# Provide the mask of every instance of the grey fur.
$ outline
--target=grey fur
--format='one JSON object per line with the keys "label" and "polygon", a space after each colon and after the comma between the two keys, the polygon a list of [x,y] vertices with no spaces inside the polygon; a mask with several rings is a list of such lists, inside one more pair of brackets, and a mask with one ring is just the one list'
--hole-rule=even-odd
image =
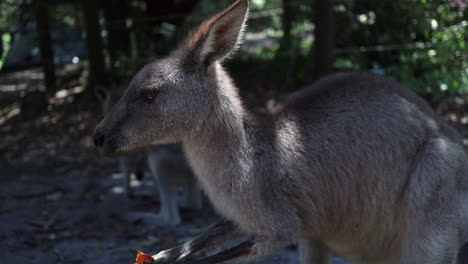
{"label": "grey fur", "polygon": [[[220,15],[202,25],[178,50],[165,59],[156,61],[146,66],[137,74],[117,106],[96,128],[95,142],[106,153],[124,153],[154,143],[160,144],[181,141],[188,159],[202,187],[218,212],[238,226],[239,230],[256,238],[249,256],[265,255],[289,245],[304,241],[311,245],[316,241],[332,251],[360,263],[385,264],[417,264],[421,263],[454,264],[464,238],[468,237],[468,157],[462,146],[460,135],[432,111],[422,99],[408,89],[381,76],[361,72],[339,73],[328,76],[290,96],[271,115],[259,116],[251,113],[243,106],[234,83],[218,61],[203,61],[201,57],[224,58],[227,46],[234,48],[238,43],[225,35],[240,34],[241,30],[236,23],[225,19],[227,13],[243,22],[248,6],[248,0],[239,0]],[[206,40],[223,41],[223,49],[207,48]],[[145,95],[152,91],[158,93],[153,102],[144,102]],[[224,31],[211,31],[213,24]]]}

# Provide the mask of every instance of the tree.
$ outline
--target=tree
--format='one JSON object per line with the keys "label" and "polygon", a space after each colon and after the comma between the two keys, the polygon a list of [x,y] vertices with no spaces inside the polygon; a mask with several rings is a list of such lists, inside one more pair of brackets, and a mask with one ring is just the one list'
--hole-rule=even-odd
{"label": "tree", "polygon": [[99,22],[99,15],[98,10],[97,1],[93,0],[82,0],[85,26],[86,38],[86,42],[88,54],[89,68],[89,80],[88,86],[92,87],[97,84],[106,84],[106,77],[105,62],[103,50],[103,46],[101,34],[101,28]]}
{"label": "tree", "polygon": [[34,8],[37,27],[38,36],[40,52],[45,78],[45,84],[47,88],[47,93],[50,95],[55,93],[56,85],[55,71],[54,58],[52,46],[51,34],[50,30],[49,19],[48,4],[46,0],[36,0],[32,3],[34,4]]}
{"label": "tree", "polygon": [[118,65],[119,61],[119,56],[130,53],[130,42],[129,31],[126,26],[126,21],[129,16],[129,8],[126,0],[106,0],[104,3],[104,14],[106,22],[106,28],[108,33],[107,42],[107,47],[109,52],[111,64],[111,70]]}
{"label": "tree", "polygon": [[280,41],[280,47],[279,51],[285,52],[290,51],[291,47],[292,37],[292,27],[295,14],[294,15],[294,10],[292,4],[293,4],[291,0],[282,0],[283,15],[281,17],[281,21],[283,33],[283,35]]}
{"label": "tree", "polygon": [[317,78],[331,72],[332,70],[334,58],[334,50],[335,44],[334,33],[333,0],[315,0],[315,34],[314,32],[315,40],[313,52],[314,72],[315,79]]}

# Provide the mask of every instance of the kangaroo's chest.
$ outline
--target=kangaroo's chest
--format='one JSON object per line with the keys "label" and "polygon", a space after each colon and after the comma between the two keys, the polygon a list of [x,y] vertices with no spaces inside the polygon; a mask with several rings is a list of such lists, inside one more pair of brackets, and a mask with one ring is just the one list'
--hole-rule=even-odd
{"label": "kangaroo's chest", "polygon": [[229,219],[238,223],[240,222],[242,212],[247,206],[242,201],[243,193],[247,190],[243,190],[239,180],[242,176],[244,174],[242,166],[238,166],[238,160],[231,160],[231,162],[227,162],[214,155],[201,155],[196,151],[190,149],[186,151],[187,158],[192,169],[202,189],[206,194],[217,212]]}

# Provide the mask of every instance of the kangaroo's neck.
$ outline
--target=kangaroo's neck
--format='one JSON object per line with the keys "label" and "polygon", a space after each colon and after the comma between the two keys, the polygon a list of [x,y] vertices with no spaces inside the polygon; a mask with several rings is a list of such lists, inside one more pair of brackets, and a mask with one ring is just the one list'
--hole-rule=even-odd
{"label": "kangaroo's neck", "polygon": [[217,93],[215,100],[216,104],[213,108],[213,112],[207,120],[204,128],[188,139],[183,144],[188,159],[197,176],[205,190],[209,193],[211,188],[222,189],[225,193],[227,188],[232,188],[241,185],[245,177],[249,177],[248,172],[252,161],[250,153],[252,153],[249,138],[250,131],[245,128],[246,121],[251,118],[251,114],[244,108],[238,94],[237,90],[223,69],[218,65],[219,69],[216,69]]}
{"label": "kangaroo's neck", "polygon": [[[218,93],[216,100],[217,104],[202,130],[195,136],[183,142],[184,149],[191,166],[195,173],[203,189],[218,212],[225,217],[237,223],[242,223],[247,230],[256,230],[248,227],[252,223],[252,217],[257,215],[259,208],[266,203],[263,190],[266,182],[273,186],[278,180],[278,175],[286,175],[287,167],[296,156],[304,152],[300,143],[296,140],[299,129],[291,122],[282,122],[277,118],[256,116],[246,110],[243,106],[235,88],[223,71],[220,71]],[[288,194],[288,190],[294,187],[285,187],[281,189]]]}

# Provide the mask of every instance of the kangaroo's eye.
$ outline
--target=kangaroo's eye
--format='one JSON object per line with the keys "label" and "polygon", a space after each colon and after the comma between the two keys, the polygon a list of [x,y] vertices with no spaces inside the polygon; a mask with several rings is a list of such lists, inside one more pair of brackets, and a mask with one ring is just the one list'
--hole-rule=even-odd
{"label": "kangaroo's eye", "polygon": [[146,91],[142,92],[141,97],[142,98],[144,102],[149,103],[153,103],[157,94],[157,91],[153,90],[149,91]]}

